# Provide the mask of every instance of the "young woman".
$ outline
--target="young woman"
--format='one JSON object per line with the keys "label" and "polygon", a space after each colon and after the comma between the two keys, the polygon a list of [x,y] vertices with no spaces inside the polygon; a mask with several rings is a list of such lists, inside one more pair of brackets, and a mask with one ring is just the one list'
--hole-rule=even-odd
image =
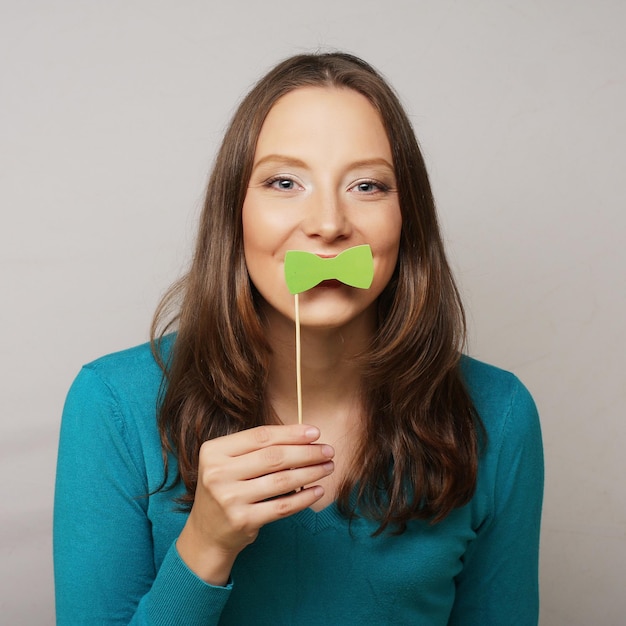
{"label": "young woman", "polygon": [[[461,355],[465,318],[445,256],[425,167],[409,121],[392,90],[372,67],[348,54],[294,56],[275,67],[244,99],[226,133],[209,185],[191,270],[168,294],[155,317],[152,343],[106,357],[83,368],[69,394],[62,423],[55,506],[55,572],[58,624],[437,624],[488,625],[536,624],[538,609],[537,561],[543,474],[541,439],[536,409],[527,391],[513,375]],[[370,245],[374,266],[372,287],[363,290],[329,279],[299,295],[304,425],[297,418],[294,300],[284,280],[285,252],[300,249],[327,258],[363,244]]]}

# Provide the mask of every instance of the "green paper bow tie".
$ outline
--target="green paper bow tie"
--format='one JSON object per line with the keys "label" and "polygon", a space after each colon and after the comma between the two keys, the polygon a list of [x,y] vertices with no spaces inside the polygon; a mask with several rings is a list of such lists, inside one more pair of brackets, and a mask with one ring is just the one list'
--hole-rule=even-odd
{"label": "green paper bow tie", "polygon": [[286,252],[284,263],[285,277],[290,294],[297,294],[312,288],[325,280],[336,279],[349,286],[366,289],[371,286],[373,279],[373,259],[370,246],[366,244],[349,248],[335,257],[329,258],[323,258],[309,252],[292,250]]}

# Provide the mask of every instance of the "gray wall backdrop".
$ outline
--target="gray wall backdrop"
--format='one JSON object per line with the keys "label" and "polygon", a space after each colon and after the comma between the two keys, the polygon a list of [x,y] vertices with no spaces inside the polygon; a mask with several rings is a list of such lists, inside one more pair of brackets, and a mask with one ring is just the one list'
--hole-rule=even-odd
{"label": "gray wall backdrop", "polygon": [[624,321],[626,317],[625,253],[626,223],[624,172],[626,89],[626,3],[619,0],[432,1],[312,0],[306,3],[137,0],[26,2],[0,0],[0,265],[1,295],[0,379],[2,403],[0,422],[0,619],[7,624],[53,624],[51,518],[57,435],[64,396],[81,363],[146,340],[151,315],[162,291],[186,266],[208,170],[225,124],[237,100],[268,67],[289,54],[320,48],[342,48],[368,59],[392,81],[410,112],[428,162],[452,260],[470,313],[470,353],[516,372],[533,391],[543,418],[547,475],[541,563],[542,625],[618,625],[626,614],[626,546]]}

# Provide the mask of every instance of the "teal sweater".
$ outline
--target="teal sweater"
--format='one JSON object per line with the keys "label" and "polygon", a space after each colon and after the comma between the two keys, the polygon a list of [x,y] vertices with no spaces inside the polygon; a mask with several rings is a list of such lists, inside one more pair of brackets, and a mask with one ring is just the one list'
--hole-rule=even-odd
{"label": "teal sweater", "polygon": [[212,587],[195,576],[180,558],[174,544],[187,518],[171,501],[182,489],[149,495],[163,480],[163,467],[155,410],[161,375],[147,344],[100,359],[83,368],[69,392],[62,421],[55,499],[54,544],[57,622],[59,626],[88,624],[197,625],[299,625],[394,624],[483,626],[536,624],[538,611],[538,543],[543,481],[542,443],[536,408],[525,387],[512,375],[464,356],[463,373],[488,434],[488,445],[481,461],[476,494],[467,506],[457,509],[441,523],[411,522],[405,534],[371,537],[378,524],[361,518],[349,525],[333,504],[317,514],[310,509],[263,527],[256,541],[238,556],[229,587]]}

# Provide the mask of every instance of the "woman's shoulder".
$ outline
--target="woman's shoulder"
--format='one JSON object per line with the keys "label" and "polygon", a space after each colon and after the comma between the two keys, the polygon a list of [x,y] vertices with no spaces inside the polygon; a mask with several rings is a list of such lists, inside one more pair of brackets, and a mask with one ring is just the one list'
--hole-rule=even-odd
{"label": "woman's shoulder", "polygon": [[163,370],[155,355],[155,350],[163,364],[167,363],[173,342],[173,336],[168,336],[154,346],[148,342],[131,348],[105,355],[82,366],[72,385],[67,397],[65,409],[77,408],[84,412],[87,407],[92,414],[96,406],[109,407],[109,411],[120,420],[129,413],[153,413],[163,382]]}
{"label": "woman's shoulder", "polygon": [[149,373],[153,371],[160,375],[162,371],[156,359],[155,350],[161,361],[167,362],[173,343],[174,335],[168,335],[153,345],[148,342],[102,356],[84,365],[84,368],[96,371],[105,376],[124,376],[138,372]]}
{"label": "woman's shoulder", "polygon": [[489,437],[498,436],[504,429],[511,430],[532,430],[538,428],[538,418],[536,405],[528,389],[515,374],[495,366],[465,355],[461,359],[460,367],[462,376],[475,407],[481,419]]}
{"label": "woman's shoulder", "polygon": [[[91,456],[94,461],[104,452],[107,458],[112,459],[112,450],[123,451],[126,459],[130,459],[140,475],[147,473],[150,484],[157,484],[162,474],[161,452],[157,424],[158,403],[163,382],[163,373],[150,342],[128,349],[106,355],[84,365],[76,377],[67,395],[63,411],[61,430],[60,458],[74,455],[74,450],[91,450],[86,456]],[[159,358],[167,362],[173,339],[169,337],[159,343],[157,347]]]}
{"label": "woman's shoulder", "polygon": [[102,356],[88,363],[83,366],[78,378],[87,374],[95,377],[108,387],[115,390],[132,389],[136,393],[139,388],[159,388],[164,374],[160,363],[167,363],[173,343],[173,336],[169,335],[155,345],[148,342]]}

